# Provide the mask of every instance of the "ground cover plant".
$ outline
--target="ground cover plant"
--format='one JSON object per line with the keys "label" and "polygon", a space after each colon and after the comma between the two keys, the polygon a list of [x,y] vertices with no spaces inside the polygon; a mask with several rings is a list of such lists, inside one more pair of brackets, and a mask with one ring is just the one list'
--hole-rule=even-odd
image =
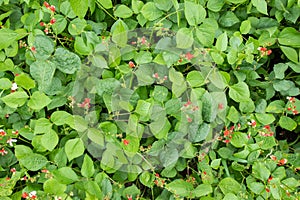
{"label": "ground cover plant", "polygon": [[54,0],[49,1],[25,0],[0,0],[0,200],[35,199],[48,200],[95,199],[154,199],[158,200],[193,199],[209,200],[222,199],[289,199],[294,200],[299,199],[299,189],[300,151],[299,134],[300,36],[299,27],[300,1],[292,0],[123,0]]}

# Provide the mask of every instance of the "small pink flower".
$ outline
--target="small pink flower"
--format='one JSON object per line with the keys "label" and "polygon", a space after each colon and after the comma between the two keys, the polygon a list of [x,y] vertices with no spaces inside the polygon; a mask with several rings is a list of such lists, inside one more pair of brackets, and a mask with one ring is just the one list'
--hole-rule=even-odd
{"label": "small pink flower", "polygon": [[49,31],[46,27],[44,30],[45,34],[48,34],[49,32]]}
{"label": "small pink flower", "polygon": [[252,119],[251,122],[248,122],[248,125],[252,126],[254,129],[256,126],[256,121]]}
{"label": "small pink flower", "polygon": [[185,56],[187,60],[192,60],[190,59],[194,58],[194,55],[189,52],[185,54]]}
{"label": "small pink flower", "polygon": [[145,45],[147,42],[146,38],[145,37],[144,35],[141,39],[141,44]]}
{"label": "small pink flower", "polygon": [[134,68],[135,66],[134,62],[132,61],[131,61],[128,63],[130,68]]}
{"label": "small pink flower", "polygon": [[193,121],[191,117],[187,117],[187,121],[190,123]]}
{"label": "small pink flower", "polygon": [[0,154],[3,156],[9,153],[3,148],[0,150]]}
{"label": "small pink flower", "polygon": [[23,198],[27,199],[29,196],[30,195],[26,192],[23,192],[22,194],[22,198]]}
{"label": "small pink flower", "polygon": [[13,139],[11,138],[7,140],[6,143],[9,144],[12,148],[13,144],[13,143],[17,142],[17,139]]}
{"label": "small pink flower", "polygon": [[278,161],[278,165],[281,166],[287,163],[287,159],[284,158]]}
{"label": "small pink flower", "polygon": [[2,129],[0,129],[0,136],[5,136],[6,134],[6,132]]}
{"label": "small pink flower", "polygon": [[184,107],[187,107],[193,103],[189,100],[188,99],[187,103],[184,104]]}
{"label": "small pink flower", "polygon": [[154,73],[156,74],[153,74],[153,77],[157,79],[159,78],[159,77],[158,73]]}
{"label": "small pink flower", "polygon": [[218,106],[219,111],[220,110],[224,109],[224,107],[223,103],[219,103]]}
{"label": "small pink flower", "polygon": [[227,139],[223,141],[224,143],[228,144],[230,141],[231,140]]}
{"label": "small pink flower", "polygon": [[13,174],[14,172],[15,174],[16,170],[15,168],[11,168],[10,170]]}

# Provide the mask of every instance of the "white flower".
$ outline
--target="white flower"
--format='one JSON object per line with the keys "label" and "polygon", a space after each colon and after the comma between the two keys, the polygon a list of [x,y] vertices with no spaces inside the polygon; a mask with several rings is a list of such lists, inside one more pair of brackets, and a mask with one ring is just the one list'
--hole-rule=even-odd
{"label": "white flower", "polygon": [[17,139],[13,139],[12,138],[8,139],[6,143],[10,145],[11,146],[13,146],[12,142],[13,144],[13,142],[17,142]]}
{"label": "white flower", "polygon": [[16,83],[12,83],[11,91],[12,90],[14,91],[18,89],[18,85]]}
{"label": "white flower", "polygon": [[38,196],[36,196],[36,191],[33,191],[29,193],[29,197],[34,199]]}

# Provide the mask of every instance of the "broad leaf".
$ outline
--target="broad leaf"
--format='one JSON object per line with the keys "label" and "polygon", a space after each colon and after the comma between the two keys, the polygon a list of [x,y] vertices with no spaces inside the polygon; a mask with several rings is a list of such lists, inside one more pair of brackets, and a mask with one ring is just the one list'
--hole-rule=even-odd
{"label": "broad leaf", "polygon": [[70,161],[80,156],[84,153],[85,148],[84,147],[83,141],[79,138],[75,138],[75,139],[68,140],[65,145],[65,152],[69,160]]}

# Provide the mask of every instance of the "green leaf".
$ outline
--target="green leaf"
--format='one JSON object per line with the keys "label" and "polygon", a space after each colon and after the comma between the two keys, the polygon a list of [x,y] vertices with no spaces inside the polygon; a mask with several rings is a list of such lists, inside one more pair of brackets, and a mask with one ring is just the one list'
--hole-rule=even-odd
{"label": "green leaf", "polygon": [[241,101],[239,105],[239,108],[241,112],[246,113],[250,113],[254,111],[255,110],[255,106],[253,101],[251,100],[253,99],[249,99],[245,101]]}
{"label": "green leaf", "polygon": [[59,196],[64,194],[64,193],[67,188],[68,187],[64,184],[62,184],[57,180],[52,178],[47,180],[46,180],[43,185],[43,188],[45,192],[50,194],[59,195]]}
{"label": "green leaf", "polygon": [[264,14],[267,15],[268,15],[267,8],[267,2],[264,0],[251,0],[252,3],[255,8],[256,6],[256,8],[259,12]]}
{"label": "green leaf", "polygon": [[15,148],[15,153],[21,165],[22,165],[26,168],[31,171],[37,171],[43,168],[48,162],[47,158],[46,157],[39,154],[33,153],[32,154],[32,150],[28,147],[23,145],[16,145]]}
{"label": "green leaf", "polygon": [[300,35],[299,31],[294,28],[290,27],[285,27],[280,33],[278,39],[279,43],[282,45],[298,48],[300,48]]}
{"label": "green leaf", "polygon": [[202,97],[201,99],[202,101],[202,116],[204,121],[209,122],[213,122],[216,117],[217,113],[217,109],[215,107],[214,100],[213,102],[212,95],[210,93],[206,92]]}
{"label": "green leaf", "polygon": [[106,9],[109,9],[113,7],[112,1],[110,0],[99,0],[101,1],[97,1]]}
{"label": "green leaf", "polygon": [[196,36],[200,43],[207,47],[211,47],[214,41],[215,34],[217,29],[218,29],[218,24],[216,20],[211,18],[206,18],[200,26],[196,28]]}
{"label": "green leaf", "polygon": [[84,19],[76,18],[73,20],[72,20],[68,26],[68,31],[71,35],[75,36],[73,35],[78,35],[82,33],[87,25],[86,21]]}
{"label": "green leaf", "polygon": [[66,49],[62,48],[57,48],[54,55],[52,60],[53,62],[59,70],[67,74],[73,74],[80,69],[81,65],[81,61],[78,55],[73,53]]}
{"label": "green leaf", "polygon": [[34,132],[36,134],[42,133],[46,133],[50,131],[52,127],[52,124],[48,119],[44,118],[39,118],[39,119],[35,121]]}
{"label": "green leaf", "polygon": [[30,98],[30,100],[28,102],[28,107],[32,108],[31,109],[39,111],[40,110],[48,105],[51,101],[51,99],[42,92],[38,91],[37,91],[35,92],[34,92]]}
{"label": "green leaf", "polygon": [[155,86],[153,91],[152,94],[152,95],[154,99],[155,100],[159,102],[163,102],[167,100],[168,98],[167,99],[168,95],[168,89],[166,87],[162,86]]}
{"label": "green leaf", "polygon": [[224,197],[223,200],[239,200],[237,196],[235,194],[231,193],[227,193]]}
{"label": "green leaf", "polygon": [[233,152],[232,150],[226,147],[222,147],[217,151],[220,156],[225,159],[227,159],[232,156]]}
{"label": "green leaf", "polygon": [[151,173],[147,172],[149,171],[144,171],[139,177],[140,182],[144,185],[148,187],[150,187],[154,184],[155,176]]}
{"label": "green leaf", "polygon": [[133,13],[131,9],[125,5],[119,5],[114,12],[114,15],[121,18],[127,18],[131,17]]}
{"label": "green leaf", "polygon": [[240,28],[240,32],[243,34],[248,34],[251,28],[251,21],[250,20],[246,20],[242,22]]}
{"label": "green leaf", "polygon": [[121,20],[119,18],[113,25],[112,34],[112,38],[113,42],[115,42],[118,46],[123,47],[127,44],[127,32],[128,28],[126,24]]}
{"label": "green leaf", "polygon": [[148,116],[149,114],[150,109],[151,107],[151,103],[148,102],[143,100],[139,100],[136,107],[135,112],[141,116]]}
{"label": "green leaf", "polygon": [[85,132],[83,131],[87,130],[88,126],[88,122],[82,117],[78,115],[70,115],[69,117],[65,119],[65,123],[71,127],[72,128],[78,131],[79,132]]}
{"label": "green leaf", "polygon": [[10,94],[3,97],[1,99],[5,104],[12,108],[16,108],[21,106],[24,105],[28,98],[28,96],[26,92],[22,91],[15,91],[17,92],[10,93]]}
{"label": "green leaf", "polygon": [[283,180],[282,179],[282,183],[288,187],[291,188],[295,188],[295,189],[300,186],[299,180],[294,179],[296,178],[291,177]]}
{"label": "green leaf", "polygon": [[193,44],[194,41],[193,36],[192,30],[188,28],[181,28],[181,30],[180,28],[176,34],[176,45],[177,43],[176,47],[178,48],[185,49],[190,48]]}
{"label": "green leaf", "polygon": [[197,186],[192,192],[192,194],[196,197],[206,196],[207,195],[213,192],[213,189],[211,185],[209,184],[201,184]]}
{"label": "green leaf", "polygon": [[20,74],[20,75],[15,77],[15,81],[17,84],[17,85],[22,87],[26,89],[27,90],[31,89],[35,87],[35,81],[30,78],[29,76],[24,73]]}
{"label": "green leaf", "polygon": [[50,151],[53,151],[57,144],[58,144],[59,140],[59,138],[57,134],[54,130],[51,129],[51,130],[47,132],[43,135],[42,135],[41,139],[41,143],[44,148]]}
{"label": "green leaf", "polygon": [[247,134],[246,133],[238,132],[234,132],[232,135],[231,141],[230,139],[232,145],[238,148],[241,148],[247,144],[248,142]]}
{"label": "green leaf", "polygon": [[167,118],[165,117],[161,117],[161,119],[153,122],[149,125],[150,129],[154,136],[158,139],[166,138],[171,127],[171,125]]}
{"label": "green leaf", "polygon": [[65,152],[67,156],[69,161],[73,160],[73,159],[78,157],[82,155],[83,154],[85,149],[84,146],[83,142],[80,138],[76,138],[74,139],[68,140],[65,145]]}
{"label": "green leaf", "polygon": [[163,12],[156,7],[154,2],[148,2],[142,7],[141,11],[142,15],[149,21],[153,21],[159,18],[163,15]]}
{"label": "green leaf", "polygon": [[275,120],[275,118],[273,114],[257,113],[256,112],[255,116],[258,121],[259,122],[264,125],[267,125],[273,123]]}
{"label": "green leaf", "polygon": [[85,178],[89,178],[92,177],[95,171],[94,166],[93,160],[86,154],[84,157],[83,163],[81,168],[81,172],[82,176],[87,177]]}
{"label": "green leaf", "polygon": [[287,130],[292,131],[297,127],[297,123],[291,118],[286,116],[281,116],[279,121],[279,125],[283,128]]}
{"label": "green leaf", "polygon": [[155,6],[161,10],[166,11],[166,12],[170,10],[172,7],[173,6],[172,1],[168,1],[154,0]]}
{"label": "green leaf", "polygon": [[182,180],[176,179],[178,180],[175,180],[165,186],[169,191],[179,196],[185,197],[189,197],[191,192],[193,191],[193,187],[192,183],[189,183],[183,180]]}
{"label": "green leaf", "polygon": [[228,113],[227,118],[227,120],[228,118],[231,122],[236,123],[239,121],[240,115],[236,108],[233,106],[231,106]]}
{"label": "green leaf", "polygon": [[286,74],[284,74],[288,67],[288,65],[283,63],[277,63],[279,64],[275,64],[274,67],[275,78],[280,79],[284,79],[285,75]]}
{"label": "green leaf", "polygon": [[252,175],[257,178],[263,181],[267,181],[271,173],[270,172],[267,167],[266,167],[264,163],[260,162],[254,162],[253,166],[252,167]]}
{"label": "green leaf", "polygon": [[221,51],[225,51],[227,48],[228,44],[228,40],[227,33],[225,32],[223,33],[217,38],[216,45],[217,50]]}
{"label": "green leaf", "polygon": [[67,22],[68,23],[64,16],[60,15],[56,15],[53,17],[57,20],[56,21],[52,26],[52,28],[55,34],[57,35],[63,32],[67,26]]}
{"label": "green leaf", "polygon": [[293,48],[285,46],[280,46],[280,48],[287,58],[292,61],[296,63],[299,63],[297,51]]}
{"label": "green leaf", "polygon": [[252,182],[248,184],[247,184],[249,189],[256,194],[260,194],[265,188],[266,187],[262,184],[264,183],[258,182]]}
{"label": "green leaf", "polygon": [[223,64],[224,60],[223,56],[219,53],[214,52],[210,52],[210,54],[213,59],[213,60],[215,63],[220,65]]}
{"label": "green leaf", "polygon": [[189,25],[193,26],[197,26],[199,24],[205,19],[206,15],[206,10],[199,4],[197,4],[193,2],[189,1],[185,1],[184,6],[184,12],[187,22],[188,20]]}
{"label": "green leaf", "polygon": [[54,51],[54,44],[53,39],[52,41],[49,37],[42,35],[37,35],[35,38],[33,45],[35,48],[35,52],[33,52],[33,53],[37,60],[45,60],[49,58]]}
{"label": "green leaf", "polygon": [[[12,82],[7,78],[1,78],[0,81],[0,89],[7,90],[5,89],[10,89],[12,86]],[[18,82],[17,84],[19,85]]]}
{"label": "green leaf", "polygon": [[0,30],[0,50],[1,50],[8,47],[18,38],[18,34],[12,30],[11,29],[3,28],[1,29]]}
{"label": "green leaf", "polygon": [[239,18],[231,11],[226,11],[228,12],[224,12],[226,13],[222,15],[219,20],[220,25],[224,27],[230,27],[240,22]]}
{"label": "green leaf", "polygon": [[280,100],[274,100],[276,101],[272,101],[267,107],[265,111],[267,112],[274,113],[282,113],[284,110],[285,109],[285,105],[284,101]]}
{"label": "green leaf", "polygon": [[229,87],[229,97],[235,101],[238,102],[244,101],[250,98],[250,92],[248,86],[245,82],[240,82],[236,84]]}
{"label": "green leaf", "polygon": [[143,64],[150,63],[152,60],[152,54],[150,52],[146,51],[142,51],[138,52],[136,55],[135,53],[134,59],[137,64]]}
{"label": "green leaf", "polygon": [[60,168],[52,172],[54,176],[54,180],[55,178],[59,183],[64,184],[70,184],[75,182],[79,180],[78,176],[77,175],[72,169],[73,168],[67,167],[64,167]]}
{"label": "green leaf", "polygon": [[229,193],[238,194],[241,189],[241,185],[234,179],[230,177],[227,177],[225,178],[220,181],[218,186],[219,186],[221,190],[225,195]]}
{"label": "green leaf", "polygon": [[247,1],[248,0],[227,0],[227,2],[235,4],[241,4]]}
{"label": "green leaf", "polygon": [[95,128],[89,128],[88,131],[87,135],[90,140],[95,143],[101,146],[104,146],[104,137],[103,133],[99,130]]}
{"label": "green leaf", "polygon": [[88,9],[88,0],[70,0],[70,3],[73,10],[76,15],[80,18],[84,18],[84,16],[85,16]]}
{"label": "green leaf", "polygon": [[205,80],[201,73],[202,72],[196,71],[195,70],[190,72],[189,72],[186,79],[190,86],[193,87],[200,87],[205,84]]}
{"label": "green leaf", "polygon": [[224,0],[209,0],[207,4],[207,8],[210,10],[214,12],[219,12],[222,8],[225,3]]}
{"label": "green leaf", "polygon": [[50,118],[53,123],[58,126],[65,124],[65,120],[69,117],[71,116],[71,114],[66,112],[67,111],[56,111],[51,114],[51,118]]}
{"label": "green leaf", "polygon": [[39,154],[33,153],[28,155],[27,155],[23,158],[19,159],[20,164],[24,166],[26,168],[31,171],[37,171],[43,168],[48,162],[47,158],[46,157]]}
{"label": "green leaf", "polygon": [[34,80],[37,81],[39,90],[45,92],[51,85],[52,81],[55,71],[56,68],[54,63],[53,62],[45,61],[36,61],[30,65],[30,73]]}
{"label": "green leaf", "polygon": [[77,53],[81,55],[90,55],[92,53],[93,49],[92,45],[91,44],[84,41],[83,37],[77,36],[75,38],[74,48],[76,52]]}

